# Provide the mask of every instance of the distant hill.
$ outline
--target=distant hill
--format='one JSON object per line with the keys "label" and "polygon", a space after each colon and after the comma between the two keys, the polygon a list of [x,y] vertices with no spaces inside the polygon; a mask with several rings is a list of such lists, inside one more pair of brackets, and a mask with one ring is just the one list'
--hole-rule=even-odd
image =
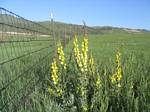
{"label": "distant hill", "polygon": [[[50,21],[44,21],[40,22],[35,22],[50,29],[50,31],[51,33],[53,29],[55,32],[55,34],[59,35],[60,33],[60,35],[64,33],[69,34],[77,33],[79,34],[83,34],[84,30],[83,31],[83,26],[81,25],[72,24],[60,22],[55,21],[54,23],[53,21],[53,25]],[[135,29],[127,28],[123,28],[108,26],[97,26],[91,27],[87,26],[86,29],[89,35],[90,34],[101,34],[112,33],[116,32],[117,33],[121,32],[128,33],[136,33],[145,32],[149,32],[148,30],[142,29]],[[21,26],[25,22],[24,20],[10,15],[4,14],[0,14],[0,23],[4,23],[2,22],[9,24],[15,24],[17,26]],[[16,29],[9,27],[5,27],[10,31],[14,31]],[[31,26],[30,29],[34,28],[30,24],[27,26]],[[0,31],[2,30],[1,28],[3,27],[0,27]],[[23,25],[22,27],[24,27]]]}
{"label": "distant hill", "polygon": [[[28,24],[23,24],[25,23],[25,19],[16,17],[11,15],[5,14],[0,14],[0,23],[4,23],[8,25],[4,25],[6,26],[4,28],[3,26],[4,30],[15,32],[16,32],[16,28],[15,27],[22,27],[22,28],[27,27],[30,29],[34,28],[31,26],[33,25],[29,25],[32,23],[28,22]],[[24,30],[19,29],[21,30],[17,30],[18,32],[22,32]],[[2,27],[0,27],[0,32],[2,30]],[[12,26],[16,26],[14,27],[10,27]],[[30,26],[32,27],[29,27]]]}
{"label": "distant hill", "polygon": [[[149,30],[144,29],[140,29],[124,28],[117,27],[107,26],[95,26],[91,27],[87,26],[86,29],[89,35],[90,34],[102,34],[118,32],[119,34],[119,32],[122,33],[120,32],[129,33],[139,33],[146,32],[150,32]],[[71,24],[60,22],[54,22],[54,30],[57,32],[65,32],[65,28],[67,33],[73,32],[76,32],[83,33],[83,26],[81,25]],[[40,23],[42,25],[51,29],[52,27],[52,23],[49,21],[45,21],[41,22],[37,22]]]}

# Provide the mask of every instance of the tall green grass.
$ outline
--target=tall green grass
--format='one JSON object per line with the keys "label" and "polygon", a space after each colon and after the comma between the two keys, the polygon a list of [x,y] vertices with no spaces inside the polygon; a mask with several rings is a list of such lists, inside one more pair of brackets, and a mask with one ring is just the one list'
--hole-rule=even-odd
{"label": "tall green grass", "polygon": [[[98,69],[101,79],[102,77],[102,88],[100,88],[99,93],[94,96],[94,99],[95,103],[93,109],[89,111],[98,112],[98,111],[105,112],[117,112],[115,111],[122,112],[140,112],[142,111],[147,112],[150,110],[149,105],[150,107],[150,100],[149,102],[150,97],[149,92],[150,94],[150,62],[149,64],[150,58],[150,48],[149,33],[132,34],[121,33],[119,34],[97,35],[93,35],[89,36],[89,47],[91,53],[94,54],[96,65],[100,68]],[[120,90],[116,92],[115,91],[111,86],[109,81],[109,77],[115,72],[115,51],[120,48],[123,72],[123,78],[121,82],[122,86]],[[66,52],[69,56],[70,55],[72,43],[66,48]]]}
{"label": "tall green grass", "polygon": [[[98,91],[93,97],[92,101],[94,105],[90,111],[93,112],[149,112],[150,108],[150,62],[150,33],[141,33],[137,34],[129,33],[124,33],[116,33],[100,35],[88,35],[89,43],[89,53],[92,53],[94,57],[95,63],[98,67],[99,76],[102,80],[102,87]],[[25,77],[19,80],[10,87],[6,93],[0,93],[0,101],[1,99],[0,105],[4,104],[13,94],[13,91],[19,90],[20,88],[25,86],[26,83],[30,81],[33,76],[34,79],[33,84],[35,80],[40,80],[40,83],[32,91],[35,91],[22,99],[21,95],[16,94],[15,96],[16,100],[12,103],[17,105],[7,105],[3,112],[19,111],[20,112],[58,112],[71,111],[69,112],[77,111],[76,107],[65,107],[62,103],[58,103],[57,98],[53,98],[50,94],[47,89],[51,82],[50,71],[50,66],[51,60],[50,62],[51,57],[47,57],[43,62],[40,57],[46,55],[49,48],[41,52],[31,56],[33,57],[29,59],[28,57],[19,60],[14,63],[8,64],[5,66],[1,66],[0,75],[1,86],[5,85],[11,79],[17,76],[18,71],[25,72],[21,70],[23,70],[25,66],[32,67],[32,64],[38,64],[36,67],[36,69],[28,72],[25,74]],[[123,72],[123,78],[121,82],[122,87],[116,91],[112,87],[110,83],[109,78],[114,72],[116,68],[115,61],[115,53],[119,47],[121,54],[121,60]],[[65,47],[65,55],[66,53],[69,59],[71,54],[72,48],[72,41]],[[43,44],[35,44],[32,42],[30,44],[34,50],[38,49],[38,48],[49,44],[47,41],[45,45]],[[67,72],[73,77],[71,78],[76,78],[75,76],[74,67],[71,67],[71,71]],[[23,94],[29,91],[24,88]],[[12,47],[8,45],[7,49]],[[79,37],[80,43],[82,39]],[[21,102],[17,103],[21,98]],[[6,74],[11,73],[10,76]],[[18,48],[16,45],[16,51]],[[37,63],[37,62],[41,60],[41,62]],[[25,52],[20,52],[21,54]]]}

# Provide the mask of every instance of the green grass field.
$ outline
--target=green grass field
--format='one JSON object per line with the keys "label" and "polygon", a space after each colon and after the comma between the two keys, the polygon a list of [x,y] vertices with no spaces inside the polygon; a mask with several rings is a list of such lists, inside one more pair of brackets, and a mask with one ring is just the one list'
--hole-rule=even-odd
{"label": "green grass field", "polygon": [[[114,32],[113,33],[98,35],[88,35],[89,43],[89,54],[93,54],[95,62],[99,69],[98,70],[102,79],[102,83],[103,87],[100,89],[99,94],[94,98],[98,100],[96,100],[93,112],[99,112],[97,111],[106,112],[134,112],[132,111],[139,112],[148,112],[150,109],[150,100],[149,102],[150,96],[150,58],[150,33],[143,32],[139,33]],[[8,64],[1,66],[0,75],[1,73],[0,81],[1,87],[6,86],[4,85],[10,82],[8,81],[13,79],[19,75],[18,72],[26,77],[21,78],[10,86],[7,91],[1,94],[2,98],[0,101],[0,105],[4,104],[8,101],[13,97],[15,91],[23,87],[25,93],[26,91],[25,87],[28,82],[30,85],[30,80],[36,78],[31,84],[35,82],[39,79],[41,80],[45,79],[49,81],[51,80],[50,77],[49,69],[47,70],[48,66],[50,69],[50,58],[46,57],[44,61],[40,61],[40,59],[49,53],[46,53],[52,50],[49,48],[45,48],[42,52],[38,52],[32,55],[25,57],[14,62],[13,61]],[[38,91],[35,89],[33,93],[26,100],[24,106],[21,106],[19,110],[15,111],[25,112],[33,111],[40,112],[46,111],[47,112],[51,111],[60,112],[67,111],[56,101],[51,99],[50,95],[47,90],[47,81],[44,81],[44,86],[43,83],[36,89],[42,87],[42,90]],[[0,62],[28,53],[30,51],[35,51],[50,45],[50,41],[30,41],[32,42],[12,43],[0,43]],[[123,85],[121,92],[118,94],[113,96],[112,92],[106,79],[115,71],[115,55],[118,48],[121,53],[121,59],[123,72],[122,87]],[[69,56],[72,51],[72,42],[71,40],[67,46],[66,45],[65,51],[65,55]],[[26,69],[25,67],[31,68],[34,63],[40,71],[36,71],[37,69],[24,73]],[[10,105],[8,108],[6,104],[6,108],[4,112],[7,111],[15,110],[16,106]],[[20,100],[20,97],[16,95],[15,98],[14,103]],[[83,39],[82,37],[78,37],[80,44]],[[132,83],[134,87],[134,91],[130,89]],[[76,111],[75,109],[71,109],[68,111]],[[108,76],[107,78],[103,75],[105,74]],[[9,72],[9,76],[7,75]]]}
{"label": "green grass field", "polygon": [[[150,62],[150,33],[134,33],[116,32],[116,33],[100,35],[88,35],[89,43],[89,52],[93,54],[96,63],[99,69],[97,70],[100,72],[100,76],[103,80],[102,81],[105,87],[101,91],[96,97],[98,107],[95,107],[95,111],[110,112],[118,111],[121,112],[130,112],[135,111],[139,112],[143,111],[148,112],[150,109],[150,101],[149,103],[150,95]],[[123,86],[121,91],[118,95],[114,96],[113,97],[111,89],[108,87],[106,79],[104,75],[105,73],[108,77],[115,72],[115,56],[116,52],[119,48],[121,55],[121,60],[123,72],[123,78],[121,82]],[[72,44],[71,42],[66,49],[67,54],[69,54]],[[133,91],[130,89],[132,84],[133,84]],[[79,40],[83,40],[83,39],[79,37]]]}
{"label": "green grass field", "polygon": [[53,46],[53,39],[50,37],[34,37],[26,35],[27,36],[17,35],[12,36],[8,35],[3,35],[1,39],[0,48],[0,99],[0,111],[2,107],[2,112],[17,111],[17,107],[14,107],[21,104],[17,101],[21,101],[21,99],[24,99],[25,95],[29,94],[29,92],[34,92],[35,91],[33,87],[36,86],[33,84],[35,84],[40,87],[36,88],[40,88],[41,83],[39,83],[40,78],[44,80],[44,78],[49,70],[49,65],[50,57],[54,55],[52,55],[54,51]]}
{"label": "green grass field", "polygon": [[134,52],[138,54],[143,54],[149,56],[150,56],[150,38],[150,33],[135,33],[137,34],[131,33],[122,32],[120,33],[105,34],[101,35],[88,35],[89,41],[89,46],[90,52],[91,50],[95,57],[101,57],[103,58],[108,56],[109,57],[113,56],[115,53],[116,49],[120,48],[119,49],[124,52],[122,53],[124,54],[128,54]]}

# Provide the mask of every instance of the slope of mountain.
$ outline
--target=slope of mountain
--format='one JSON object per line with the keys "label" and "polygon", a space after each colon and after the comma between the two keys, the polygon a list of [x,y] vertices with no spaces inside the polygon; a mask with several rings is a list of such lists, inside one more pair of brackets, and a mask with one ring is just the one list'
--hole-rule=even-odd
{"label": "slope of mountain", "polygon": [[[57,34],[61,33],[60,34],[64,33],[69,34],[74,33],[83,34],[84,31],[83,26],[84,25],[79,25],[66,23],[54,21],[53,23],[49,21],[44,21],[40,22],[35,22],[40,24],[50,29],[50,33],[53,29],[55,33]],[[123,28],[107,26],[96,26],[92,27],[86,26],[86,31],[87,29],[88,34],[98,34],[115,33],[123,32],[126,33],[134,33],[149,32],[148,30],[143,29],[139,29]],[[11,15],[5,14],[0,14],[0,23],[4,23],[11,24],[18,26],[19,26],[23,25],[25,21],[23,20],[25,19],[15,17]],[[14,31],[14,28],[13,28],[6,26],[5,27],[10,31]],[[33,28],[31,24],[31,27],[30,24],[28,25],[32,28],[31,29]],[[0,27],[0,32],[2,29],[2,27]]]}

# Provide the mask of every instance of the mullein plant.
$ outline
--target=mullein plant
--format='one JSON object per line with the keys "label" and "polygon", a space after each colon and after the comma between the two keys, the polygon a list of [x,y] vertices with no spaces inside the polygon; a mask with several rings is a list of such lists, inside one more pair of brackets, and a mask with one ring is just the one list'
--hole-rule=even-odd
{"label": "mullein plant", "polygon": [[66,69],[66,65],[65,58],[63,50],[63,45],[62,47],[61,42],[59,42],[57,46],[57,50],[58,58],[60,62],[60,63],[62,66],[65,71]]}
{"label": "mullein plant", "polygon": [[74,58],[77,65],[77,67],[80,72],[79,74],[81,74],[78,77],[79,84],[75,85],[78,86],[75,88],[77,88],[76,92],[79,94],[81,101],[81,107],[82,111],[87,111],[87,88],[88,80],[87,76],[88,66],[87,68],[88,56],[87,54],[88,50],[88,39],[86,38],[85,37],[82,43],[82,49],[80,52],[78,45],[78,40],[76,36],[75,37],[73,44],[74,45],[73,50]]}
{"label": "mullein plant", "polygon": [[81,98],[82,98],[81,102],[82,106],[80,107],[82,107],[82,111],[85,112],[88,110],[88,103],[87,96],[88,92],[87,94],[88,90],[87,88],[88,86],[88,79],[89,81],[88,74],[88,39],[85,37],[82,43],[81,61],[83,66],[82,67],[82,71],[83,69],[81,76],[79,80],[80,80],[81,84],[80,89],[81,87]]}
{"label": "mullein plant", "polygon": [[[81,52],[80,49],[78,47],[78,41],[77,37],[75,37],[74,42],[74,58],[78,68],[80,72],[80,75],[78,77],[80,83],[78,84],[77,85],[77,93],[78,93],[80,97],[79,99],[81,99],[81,111],[84,112],[89,111],[91,109],[91,105],[93,105],[88,102],[91,102],[92,98],[88,99],[89,95],[91,97],[93,97],[93,92],[92,94],[91,90],[98,91],[96,90],[100,89],[101,85],[101,81],[100,76],[97,72],[96,74],[96,68],[97,70],[95,63],[94,64],[94,59],[92,55],[92,53],[89,57],[88,48],[88,38],[84,37],[81,48]],[[93,86],[92,82],[95,82],[94,87]],[[94,79],[96,80],[93,80]]]}
{"label": "mullein plant", "polygon": [[99,92],[101,89],[102,83],[100,75],[98,71],[98,69],[96,65],[95,61],[92,54],[91,54],[89,58],[88,67],[89,82],[88,87],[88,111],[93,111],[94,108],[98,105],[96,101],[98,100],[97,97],[100,93]]}
{"label": "mullein plant", "polygon": [[91,74],[95,74],[95,68],[94,59],[91,53],[89,60],[88,64],[89,62],[88,69],[90,73]]}
{"label": "mullein plant", "polygon": [[88,63],[88,39],[85,37],[82,43],[82,47],[81,60],[83,64],[83,72],[87,72],[88,71],[88,67],[86,66],[88,66],[87,61]]}
{"label": "mullein plant", "polygon": [[[91,91],[89,90],[94,90],[94,91],[98,90],[101,86],[101,81],[100,76],[97,72],[96,74],[96,66],[94,62],[94,59],[92,55],[89,56],[88,49],[88,38],[84,37],[82,44],[81,49],[79,49],[78,40],[76,36],[75,37],[73,43],[73,58],[71,58],[72,61],[67,64],[66,63],[65,57],[61,43],[60,42],[57,46],[57,58],[53,60],[51,67],[51,79],[53,83],[54,87],[53,90],[50,86],[49,89],[49,91],[51,95],[58,97],[56,98],[60,97],[63,101],[64,102],[66,102],[66,99],[70,99],[66,95],[71,93],[71,97],[73,94],[74,101],[73,99],[74,103],[73,104],[78,108],[77,111],[86,112],[90,110],[88,109],[91,109],[88,98]],[[74,74],[73,78],[74,77],[76,81],[70,82],[68,82],[72,80],[68,78],[70,77],[73,72]],[[74,68],[70,68],[73,66],[70,64],[74,64],[75,65]],[[72,72],[71,73],[70,75],[69,72],[72,71],[73,71],[73,69],[76,71]],[[70,84],[73,85],[70,87],[66,86]],[[92,86],[92,85],[94,81],[94,86]],[[92,99],[93,98],[89,99],[92,100]],[[75,91],[70,91],[73,90]]]}
{"label": "mullein plant", "polygon": [[119,49],[116,54],[116,70],[114,74],[110,77],[111,83],[117,87],[118,88],[122,87],[121,86],[121,82],[123,74],[122,73],[121,60],[121,52],[120,54]]}
{"label": "mullein plant", "polygon": [[[66,65],[65,58],[63,50],[63,48],[60,42],[59,42],[57,46],[57,55],[58,59],[57,61],[54,57],[52,64],[51,65],[51,77],[54,87],[54,88],[53,90],[50,86],[48,89],[51,94],[58,97],[62,97],[63,95],[63,88],[62,86],[64,85],[60,84],[63,82],[63,78],[61,73],[60,72],[61,69],[60,68],[61,68],[65,71],[67,66]],[[59,66],[60,64],[62,66],[60,67]]]}
{"label": "mullein plant", "polygon": [[51,78],[49,79],[52,79],[53,85],[53,89],[50,85],[48,88],[49,93],[53,96],[60,97],[62,94],[62,89],[60,87],[60,82],[59,73],[58,69],[59,71],[58,66],[56,59],[53,59],[53,61],[51,65]]}
{"label": "mullein plant", "polygon": [[81,55],[78,44],[78,40],[76,36],[75,37],[73,43],[73,52],[76,63],[81,72],[83,72],[83,65],[81,61]]}

